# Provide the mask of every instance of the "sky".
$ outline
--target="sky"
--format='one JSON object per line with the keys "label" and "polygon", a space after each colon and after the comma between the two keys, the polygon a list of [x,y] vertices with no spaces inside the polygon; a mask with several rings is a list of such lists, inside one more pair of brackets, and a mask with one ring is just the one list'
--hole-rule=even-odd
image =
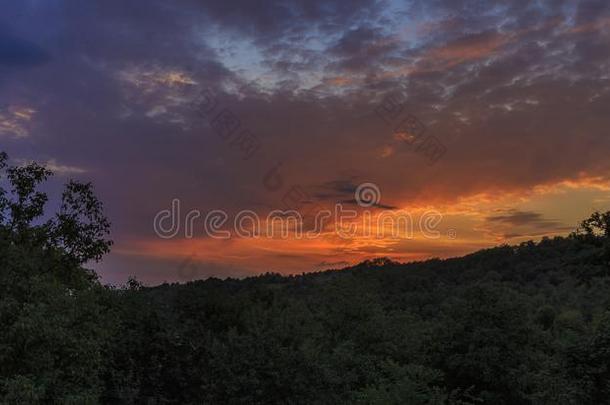
{"label": "sky", "polygon": [[[48,189],[53,201],[69,178],[93,182],[112,224],[113,251],[100,263],[92,265],[105,283],[122,284],[132,275],[148,285],[212,277],[241,277],[268,272],[291,274],[342,267],[377,257],[408,261],[458,256],[484,248],[568,234],[593,211],[610,209],[610,4],[605,0],[570,1],[430,0],[425,1],[367,0],[203,1],[0,0],[0,146],[16,164],[34,160],[45,164],[56,173]],[[228,219],[219,223],[219,230],[229,230],[240,213],[259,217],[264,229],[275,210],[295,210],[306,219],[323,210],[335,213],[337,205],[356,212],[350,223],[362,224],[362,231],[347,235],[338,232],[336,215],[312,238],[272,236],[264,232],[219,238],[205,231],[204,220],[210,212],[223,211]],[[378,233],[381,215],[407,214],[414,224],[411,234]],[[156,219],[162,218],[176,200],[180,208],[171,223],[179,228],[175,234],[159,235]],[[188,233],[187,214],[192,212],[192,228]]]}

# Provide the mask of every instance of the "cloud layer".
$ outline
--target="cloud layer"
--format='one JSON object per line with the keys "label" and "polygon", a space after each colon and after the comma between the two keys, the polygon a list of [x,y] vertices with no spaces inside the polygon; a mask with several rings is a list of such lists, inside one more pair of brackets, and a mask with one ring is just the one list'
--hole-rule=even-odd
{"label": "cloud layer", "polygon": [[[146,280],[146,266],[159,258],[146,247],[158,249],[151,218],[177,197],[189,208],[235,211],[247,209],[262,213],[285,207],[287,193],[295,187],[302,191],[311,207],[353,202],[353,192],[359,183],[375,182],[383,193],[376,210],[442,208],[464,238],[449,242],[399,244],[381,247],[370,241],[360,241],[358,258],[385,254],[411,258],[458,254],[491,243],[523,236],[563,233],[572,225],[574,212],[556,215],[546,198],[568,182],[579,185],[556,199],[587,195],[599,202],[581,206],[584,210],[604,204],[603,186],[608,183],[610,140],[610,12],[607,1],[382,1],[296,0],[274,3],[250,1],[150,1],[143,5],[116,1],[60,2],[25,1],[6,5],[0,20],[0,140],[12,157],[50,162],[67,174],[93,179],[113,221],[117,250],[109,262],[115,267],[130,268]],[[297,245],[281,246],[297,259],[278,261],[277,249],[241,241],[237,250],[264,268],[287,271],[302,259],[314,270],[317,263],[344,262],[353,250],[331,239],[311,250],[301,251]],[[248,274],[247,261],[214,258],[206,274]],[[414,131],[441,143],[447,152],[432,166],[414,139]],[[230,137],[215,118],[220,111],[239,123],[240,141]],[[388,100],[401,100],[402,112],[394,121],[378,114]],[[164,258],[179,263],[192,253],[173,245]],[[149,280],[175,279],[175,274],[158,270]],[[115,270],[101,268],[114,281],[120,279]],[[205,114],[212,93],[215,114]],[[421,130],[403,118],[415,117]],[[502,199],[507,195],[515,196],[511,203]]]}

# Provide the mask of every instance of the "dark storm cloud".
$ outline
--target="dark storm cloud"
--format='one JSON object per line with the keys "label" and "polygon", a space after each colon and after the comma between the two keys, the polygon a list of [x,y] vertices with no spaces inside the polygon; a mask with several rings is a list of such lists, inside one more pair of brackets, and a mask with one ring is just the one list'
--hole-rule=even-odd
{"label": "dark storm cloud", "polygon": [[511,231],[503,233],[503,237],[509,239],[521,237],[528,237],[532,238],[547,235],[553,233],[557,233],[571,231],[574,227],[567,226],[559,221],[545,218],[543,214],[531,211],[507,210],[498,215],[490,216],[486,218],[486,222],[491,225],[492,231],[496,225],[510,227]]}
{"label": "dark storm cloud", "polygon": [[353,196],[358,186],[353,179],[340,179],[338,180],[334,180],[328,181],[318,186],[318,188],[325,191],[316,194],[317,198],[325,199],[335,197],[339,197],[351,195]]}
{"label": "dark storm cloud", "polygon": [[[354,178],[355,179],[342,179],[329,181],[311,188],[316,190],[313,196],[315,199],[332,203],[346,204],[356,206],[361,205],[354,197],[359,184],[358,179]],[[384,209],[393,210],[398,208],[398,207],[378,202],[370,206],[379,209]]]}
{"label": "dark storm cloud", "polygon": [[[384,210],[392,210],[399,209],[397,208],[399,207],[390,205],[378,203],[375,203],[371,205],[371,207]],[[345,200],[339,201],[339,203],[344,204],[346,204],[356,206],[360,206],[360,203],[355,199],[348,199],[350,200]]]}
{"label": "dark storm cloud", "polygon": [[488,221],[493,222],[499,222],[511,225],[522,225],[539,224],[548,221],[543,221],[543,215],[539,213],[533,212],[513,211],[503,215],[491,216],[487,218]]}

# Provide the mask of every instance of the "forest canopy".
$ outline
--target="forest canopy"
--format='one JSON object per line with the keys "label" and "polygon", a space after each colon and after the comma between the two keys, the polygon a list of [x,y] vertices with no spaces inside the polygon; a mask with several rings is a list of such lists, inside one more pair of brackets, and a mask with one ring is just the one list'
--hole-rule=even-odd
{"label": "forest canopy", "polygon": [[0,401],[4,404],[203,404],[339,404],[594,404],[609,403],[610,380],[610,212],[593,214],[571,235],[484,250],[459,258],[402,264],[385,259],[370,260],[346,269],[291,276],[268,274],[242,279],[211,279],[146,288],[134,279],[121,289],[103,285],[86,264],[103,258],[113,244],[109,239],[110,224],[90,183],[67,182],[58,213],[45,213],[48,196],[38,189],[53,173],[38,164],[10,167],[7,154],[0,154]]}

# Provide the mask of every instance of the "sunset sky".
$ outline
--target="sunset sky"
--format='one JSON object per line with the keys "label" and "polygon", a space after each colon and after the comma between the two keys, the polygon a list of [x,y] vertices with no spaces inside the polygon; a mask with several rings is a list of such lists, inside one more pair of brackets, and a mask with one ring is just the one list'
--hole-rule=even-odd
{"label": "sunset sky", "polygon": [[[487,247],[568,233],[594,210],[610,210],[610,1],[486,1],[480,0],[382,1],[348,0],[224,1],[114,1],[0,1],[0,144],[15,164],[36,159],[57,173],[47,190],[55,198],[68,177],[93,182],[112,224],[113,252],[95,267],[104,282],[120,284],[131,274],[148,284],[210,277],[241,277],[270,271],[288,274],[342,267],[370,258],[387,256],[400,261],[456,256]],[[415,229],[413,238],[338,237],[330,224],[317,239],[232,237],[223,241],[205,236],[198,221],[192,237],[159,238],[152,226],[156,214],[180,200],[182,217],[190,210],[224,210],[230,217],[245,209],[264,217],[272,210],[286,209],[287,193],[299,189],[300,210],[310,211],[333,207],[337,202],[362,213],[353,196],[361,183],[373,183],[380,191],[380,200],[368,210],[374,218],[386,212],[408,211],[416,221],[426,211],[442,213],[438,238],[427,238]],[[434,140],[446,150],[434,162],[412,139]],[[240,126],[230,135],[219,124],[218,117],[229,116]],[[407,117],[418,124],[405,129],[398,125]]]}

